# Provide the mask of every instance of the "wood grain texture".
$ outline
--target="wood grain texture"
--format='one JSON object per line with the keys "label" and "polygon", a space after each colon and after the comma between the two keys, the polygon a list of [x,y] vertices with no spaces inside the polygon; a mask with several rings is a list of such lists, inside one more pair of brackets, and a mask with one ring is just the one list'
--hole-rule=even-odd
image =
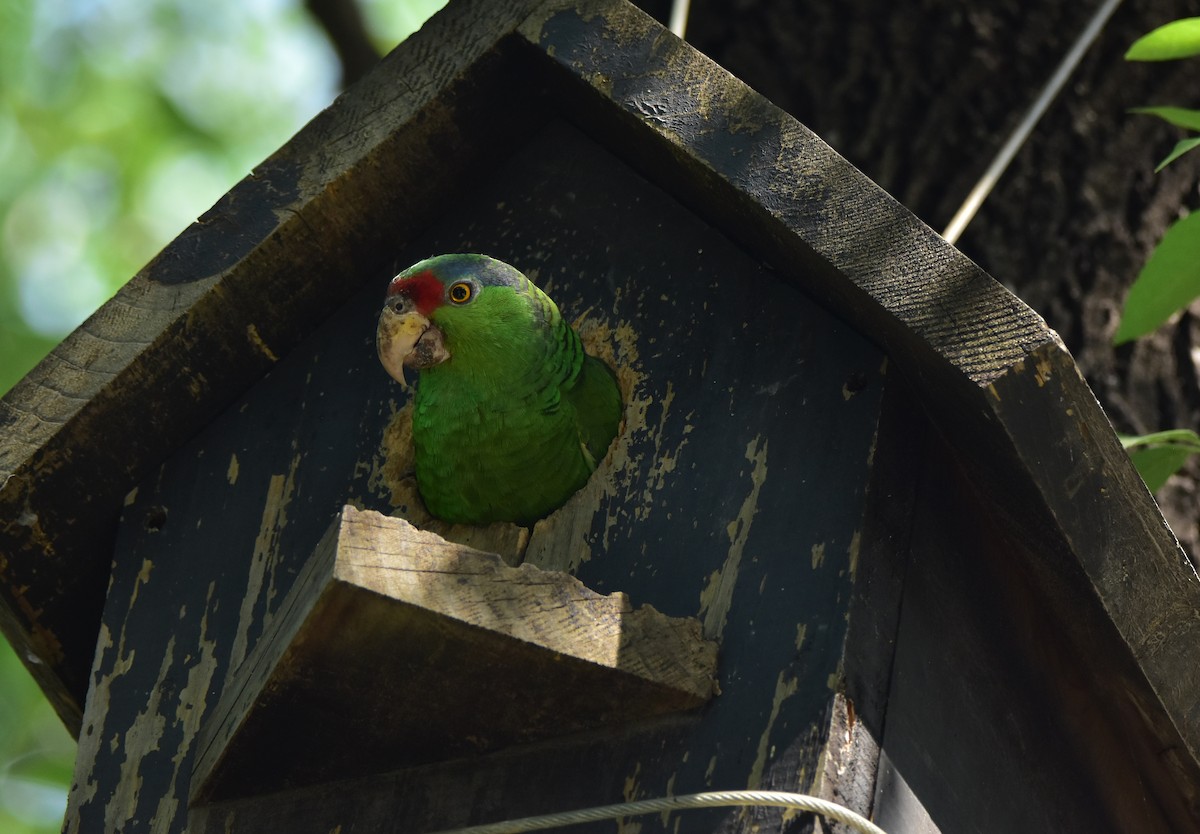
{"label": "wood grain texture", "polygon": [[882,820],[929,817],[940,831],[1182,832],[1199,830],[1189,789],[1195,774],[1171,773],[1181,749],[1152,737],[1155,709],[1141,715],[1146,691],[1131,656],[1112,647],[1122,645],[1105,613],[1087,602],[1089,592],[1066,573],[1064,563],[1046,556],[1053,527],[1044,516],[1026,515],[1023,528],[1013,524],[990,491],[956,460],[952,447],[931,444],[913,474],[918,480],[918,495],[886,724],[881,742],[888,763],[877,810]]}
{"label": "wood grain texture", "polygon": [[[437,251],[484,251],[518,265],[552,295],[589,347],[616,367],[626,406],[623,432],[578,502],[529,542],[532,563],[569,571],[597,593],[626,592],[632,604],[701,621],[705,637],[720,642],[720,696],[686,720],[606,726],[602,733],[464,757],[460,768],[423,766],[352,782],[362,797],[314,813],[303,791],[257,798],[275,812],[240,810],[227,829],[264,832],[264,813],[283,832],[349,830],[386,808],[394,831],[434,830],[444,824],[721,787],[809,788],[816,779],[830,732],[830,702],[838,688],[855,576],[851,567],[861,525],[883,380],[883,357],[877,348],[578,130],[554,119],[492,173],[456,195],[456,208],[392,257],[405,265]],[[413,511],[395,480],[403,468],[393,433],[410,394],[381,370],[374,345],[374,326],[390,264],[244,395],[142,483],[124,511],[70,804],[68,831],[193,829],[190,778],[200,747],[198,730],[306,574],[306,561],[345,503],[395,516]],[[689,816],[739,833],[782,822],[779,810]],[[481,675],[469,688],[496,698],[514,697]],[[673,817],[642,820],[643,832],[675,830]],[[305,743],[306,733],[291,732],[280,751]],[[455,775],[425,789],[419,781],[434,773]],[[319,726],[354,719],[325,713]],[[277,763],[285,771],[293,757],[280,753]]]}
{"label": "wood grain texture", "polygon": [[870,320],[872,337],[907,357],[918,344],[925,353],[916,358],[949,361],[972,382],[985,383],[1039,345],[1055,338],[1039,317],[799,123],[628,4],[615,0],[593,0],[581,3],[548,3],[519,28],[529,44],[556,61],[571,86],[586,85],[604,104],[579,115],[614,136],[620,150],[647,173],[709,212],[755,248],[778,255],[782,270],[792,262],[808,290],[836,301],[839,308],[857,309],[856,321]]}
{"label": "wood grain texture", "polygon": [[[1166,731],[1168,749],[1186,749],[1189,775],[1175,786],[1189,796],[1195,792],[1195,763],[1200,760],[1200,718],[1193,693],[1200,690],[1200,577],[1174,539],[1057,336],[1038,316],[798,124],[632,8],[618,2],[597,1],[545,7],[519,29],[530,45],[556,61],[577,118],[605,133],[626,158],[781,269],[886,348],[897,369],[908,377],[942,433],[1019,527],[1023,517],[1050,519],[1036,554],[1079,585],[1072,604],[1098,606],[1110,616],[1124,644],[1111,650],[1133,658],[1146,676],[1139,702],[1158,701],[1144,719],[1149,743]],[[582,86],[599,102],[587,107],[577,100]],[[1034,369],[1049,360],[1054,371],[1045,379]]]}
{"label": "wood grain texture", "polygon": [[317,549],[253,651],[232,676],[200,736],[192,780],[192,802],[272,792],[297,785],[341,779],[470,754],[702,706],[714,694],[717,646],[701,638],[698,620],[669,618],[647,606],[634,610],[625,594],[597,595],[568,574],[506,566],[498,556],[456,545],[401,520],[347,506]]}
{"label": "wood grain texture", "polygon": [[[502,768],[536,766],[522,753],[441,769],[446,792],[427,802],[405,779],[376,781],[368,816],[386,805],[397,820],[482,821],[568,797],[580,805],[708,786],[812,787],[828,738],[855,587],[883,359],[909,382],[948,466],[978,495],[940,531],[934,500],[921,528],[942,569],[923,574],[930,618],[906,620],[932,637],[910,644],[907,670],[930,687],[943,682],[923,661],[963,616],[990,661],[949,689],[973,700],[1014,784],[1027,749],[1044,749],[1036,705],[1076,710],[1044,733],[1087,778],[1069,791],[1087,821],[1100,788],[1115,820],[1133,820],[1141,796],[1153,797],[1154,822],[1188,829],[1197,794],[1200,586],[1054,333],[1035,315],[794,121],[626,4],[594,1],[539,4],[460,4],[358,86],[171,247],[100,319],[137,320],[121,306],[161,310],[141,338],[145,368],[76,335],[67,363],[49,360],[6,413],[36,440],[2,458],[7,594],[2,626],[40,656],[65,716],[87,677],[83,660],[97,647],[67,831],[146,826],[182,831],[198,726],[230,674],[254,649],[335,511],[347,502],[398,513],[379,440],[405,401],[378,373],[368,333],[379,290],[354,288],[435,251],[486,251],[517,264],[550,291],[618,372],[626,402],[626,430],[585,492],[531,535],[527,557],[539,566],[568,569],[598,591],[621,590],[674,616],[696,616],[723,648],[722,695],[693,724],[631,728],[617,740],[565,741],[535,770],[545,781],[532,787]],[[979,753],[896,675],[865,667],[853,675],[878,706],[883,683],[915,703],[910,761],[889,751],[911,788],[952,820],[965,807],[944,784],[912,778],[924,751],[938,749],[942,773],[971,774]],[[99,641],[73,583],[104,587],[100,558],[67,560],[105,540],[125,487],[141,480],[123,519]],[[719,831],[785,825],[777,814],[708,818]],[[1022,732],[1005,736],[1005,690],[1015,669]],[[972,557],[973,524],[987,522],[997,545],[987,560]],[[980,619],[986,612],[1021,629],[1014,649]],[[215,813],[206,824],[233,828],[266,813]],[[1040,669],[1039,635],[1052,634],[1045,655],[1068,671]],[[886,632],[897,612],[886,610],[859,633]],[[1134,755],[1109,771],[1093,762],[1127,748]],[[350,825],[351,807],[308,820]],[[105,384],[75,379],[92,366],[110,375]],[[310,801],[292,794],[293,831]],[[889,653],[859,652],[855,663],[884,663]],[[463,784],[485,797],[462,805]],[[877,576],[894,589],[900,566]],[[645,822],[646,830],[671,830],[666,819]]]}
{"label": "wood grain texture", "polygon": [[[522,113],[523,102],[507,102],[503,120],[492,107],[499,99],[486,96],[471,105],[471,69],[502,85],[504,72],[485,57],[528,11],[533,2],[461,2],[455,14],[441,15],[387,58],[377,71],[342,96],[186,230],[0,401],[0,625],[69,728],[77,733],[96,637],[117,516],[126,493],[170,453],[257,380],[382,264],[390,265],[394,249],[442,208],[459,183],[468,180],[504,151],[538,117]],[[461,111],[446,106],[447,90],[457,88]],[[388,218],[386,230],[368,220],[372,214]],[[453,167],[441,164],[446,154],[457,160]]]}

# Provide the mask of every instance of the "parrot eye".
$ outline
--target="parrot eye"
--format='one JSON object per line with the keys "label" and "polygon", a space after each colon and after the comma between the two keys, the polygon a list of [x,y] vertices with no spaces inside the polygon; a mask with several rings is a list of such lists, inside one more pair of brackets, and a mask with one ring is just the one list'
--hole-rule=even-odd
{"label": "parrot eye", "polygon": [[448,291],[448,296],[449,300],[456,304],[464,304],[472,299],[474,292],[474,288],[469,282],[457,282],[450,287]]}

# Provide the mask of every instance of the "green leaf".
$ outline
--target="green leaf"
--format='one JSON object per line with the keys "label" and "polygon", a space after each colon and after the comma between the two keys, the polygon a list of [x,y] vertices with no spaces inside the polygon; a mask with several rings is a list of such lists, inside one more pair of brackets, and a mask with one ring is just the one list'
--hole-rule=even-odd
{"label": "green leaf", "polygon": [[1157,492],[1172,474],[1178,471],[1192,454],[1200,453],[1200,435],[1193,431],[1185,429],[1176,429],[1143,436],[1121,436],[1121,442],[1128,451],[1135,466],[1151,492]]}
{"label": "green leaf", "polygon": [[1154,115],[1173,125],[1191,130],[1200,131],[1200,110],[1195,110],[1171,106],[1153,106],[1145,107],[1130,108],[1129,113]]}
{"label": "green leaf", "polygon": [[1124,448],[1129,449],[1141,446],[1170,444],[1186,446],[1193,451],[1200,452],[1200,435],[1189,429],[1171,429],[1144,435],[1120,435],[1119,438]]}
{"label": "green leaf", "polygon": [[1190,57],[1200,54],[1200,18],[1193,17],[1174,21],[1156,29],[1134,42],[1125,55],[1125,60],[1136,61],[1162,61]]}
{"label": "green leaf", "polygon": [[1185,153],[1200,145],[1200,137],[1195,137],[1190,139],[1180,140],[1172,151],[1155,169],[1155,173],[1159,172],[1169,164],[1177,159]]}
{"label": "green leaf", "polygon": [[1149,333],[1165,322],[1171,315],[1189,304],[1200,295],[1200,211],[1191,213],[1168,228],[1162,239],[1137,277],[1127,296],[1121,321],[1114,338],[1114,344],[1122,344]]}
{"label": "green leaf", "polygon": [[1165,484],[1169,477],[1182,467],[1191,453],[1174,447],[1166,446],[1164,447],[1144,447],[1130,451],[1130,457],[1151,493],[1155,493]]}

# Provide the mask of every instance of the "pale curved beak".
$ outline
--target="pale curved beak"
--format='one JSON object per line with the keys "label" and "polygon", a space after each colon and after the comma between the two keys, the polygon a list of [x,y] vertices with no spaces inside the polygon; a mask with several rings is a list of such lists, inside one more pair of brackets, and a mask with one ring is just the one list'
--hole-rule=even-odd
{"label": "pale curved beak", "polygon": [[398,312],[386,305],[380,313],[377,330],[377,350],[382,365],[392,378],[407,386],[403,370],[405,366],[422,369],[445,361],[451,357],[445,346],[441,331],[426,317],[414,311]]}

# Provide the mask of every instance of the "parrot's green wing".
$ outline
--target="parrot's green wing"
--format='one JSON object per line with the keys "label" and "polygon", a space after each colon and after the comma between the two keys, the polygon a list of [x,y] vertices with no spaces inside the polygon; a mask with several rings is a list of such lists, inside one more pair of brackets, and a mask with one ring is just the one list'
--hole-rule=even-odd
{"label": "parrot's green wing", "polygon": [[605,455],[618,430],[622,412],[622,403],[617,381],[612,371],[605,363],[593,356],[585,355],[581,369],[575,385],[564,394],[575,410],[578,422],[580,440],[594,468]]}

